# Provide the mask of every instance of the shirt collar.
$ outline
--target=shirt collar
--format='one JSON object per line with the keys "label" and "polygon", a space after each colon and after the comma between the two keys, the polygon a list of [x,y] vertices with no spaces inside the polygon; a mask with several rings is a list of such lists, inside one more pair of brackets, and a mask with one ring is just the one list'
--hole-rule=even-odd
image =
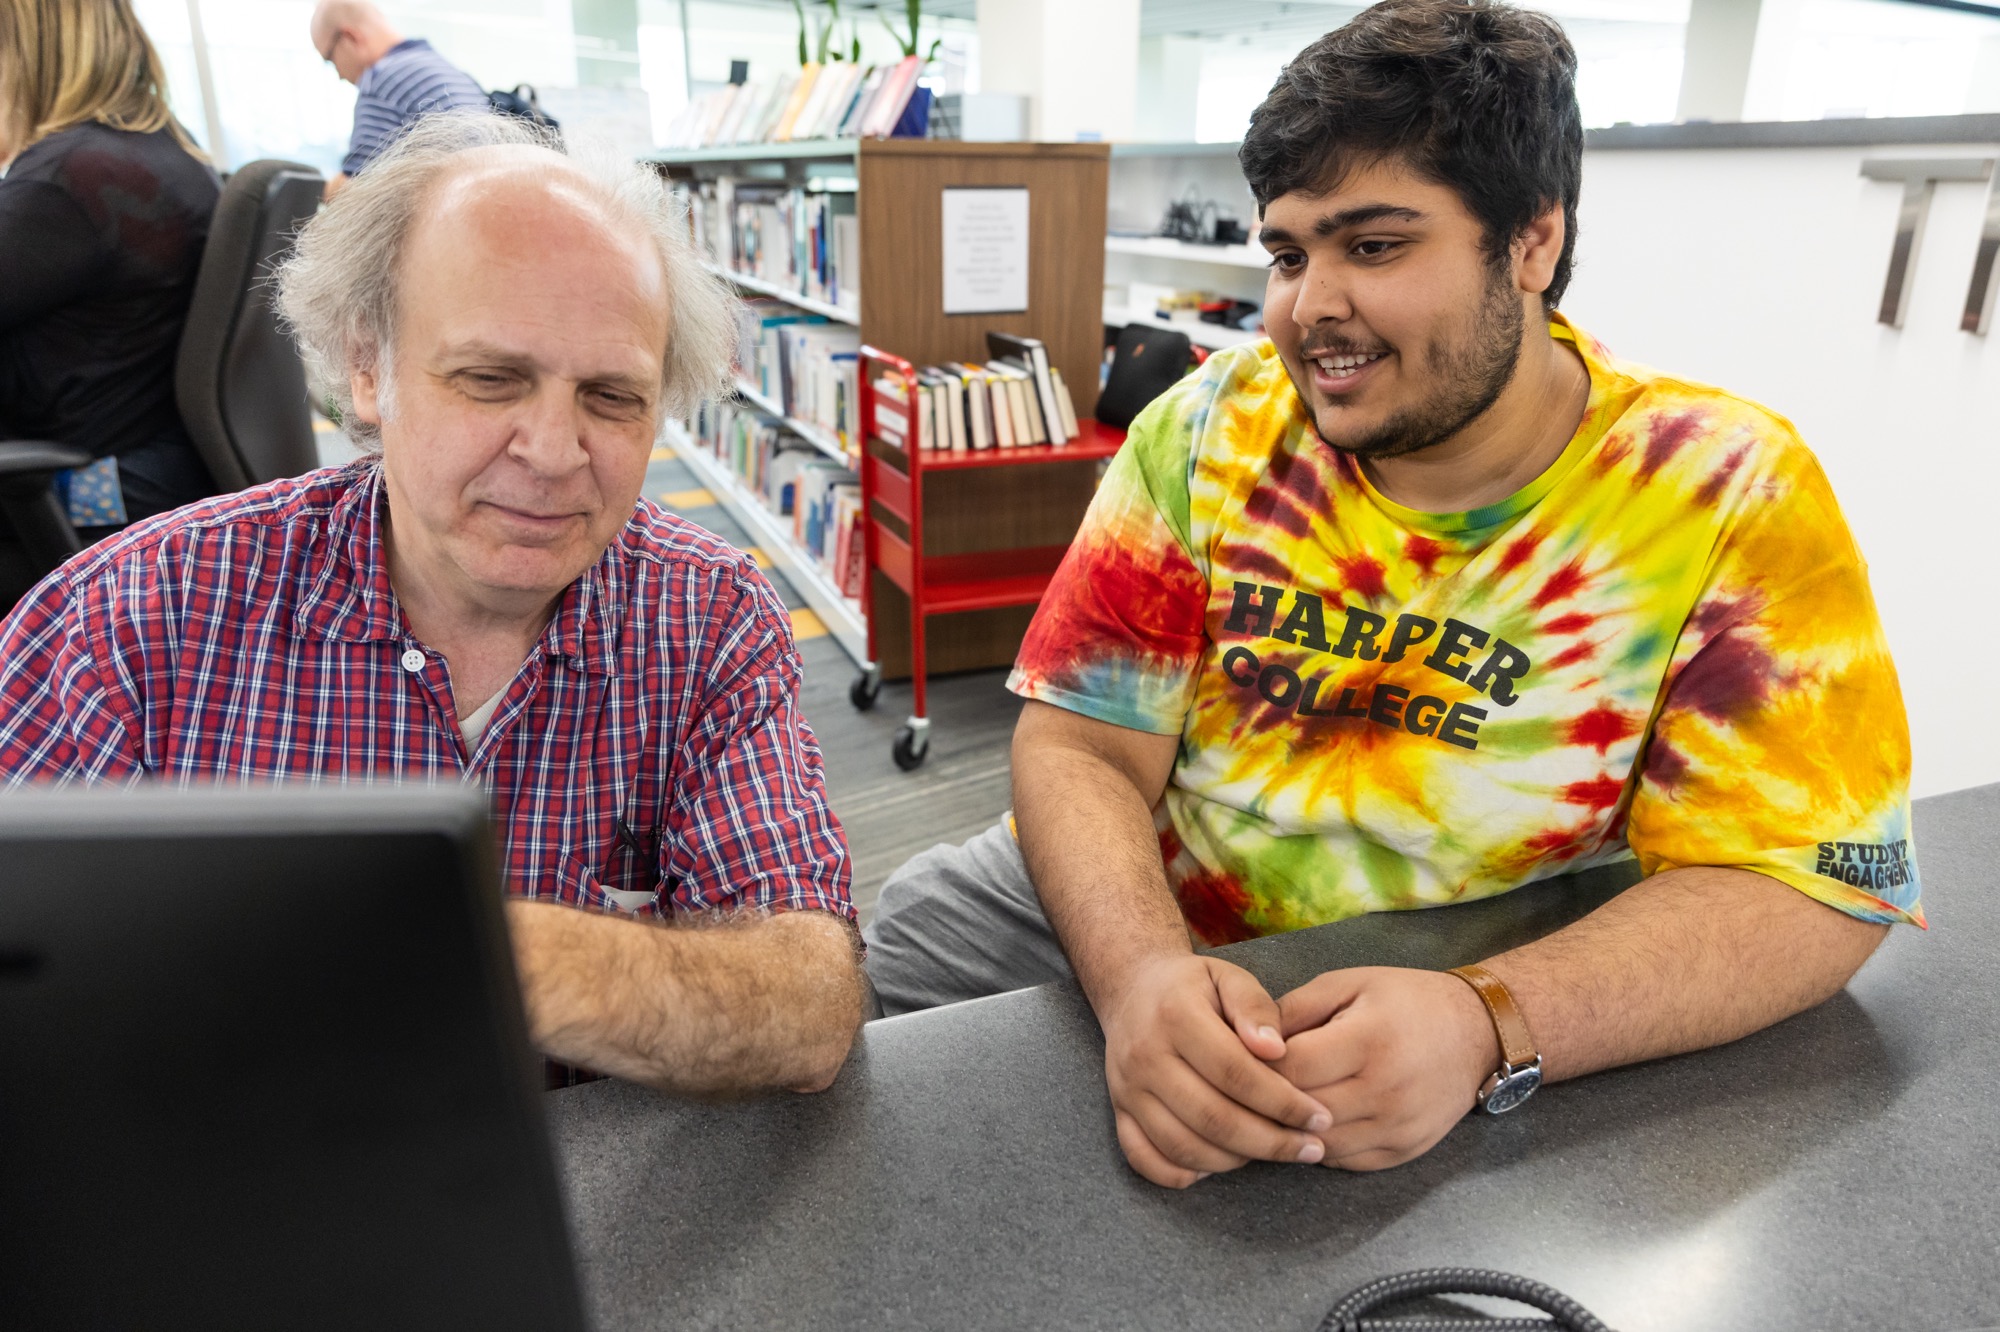
{"label": "shirt collar", "polygon": [[[301,636],[348,642],[402,641],[412,636],[388,576],[383,521],[386,498],[379,460],[367,457],[351,465],[352,483],[330,509],[319,551],[307,571],[309,583],[294,615],[295,629]],[[614,670],[625,597],[625,569],[621,556],[622,530],[598,560],[566,589],[541,638],[542,651],[590,674],[610,674]]]}

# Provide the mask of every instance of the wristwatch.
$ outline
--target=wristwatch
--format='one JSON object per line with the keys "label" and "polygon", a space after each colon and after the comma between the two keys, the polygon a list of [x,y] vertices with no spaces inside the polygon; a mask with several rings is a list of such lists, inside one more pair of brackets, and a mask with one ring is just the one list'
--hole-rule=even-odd
{"label": "wristwatch", "polygon": [[1508,990],[1496,976],[1475,964],[1452,969],[1449,973],[1465,981],[1479,996],[1491,1016],[1502,1051],[1502,1065],[1481,1085],[1476,1098],[1477,1108],[1490,1115],[1504,1114],[1525,1102],[1542,1084],[1542,1063],[1526,1023]]}

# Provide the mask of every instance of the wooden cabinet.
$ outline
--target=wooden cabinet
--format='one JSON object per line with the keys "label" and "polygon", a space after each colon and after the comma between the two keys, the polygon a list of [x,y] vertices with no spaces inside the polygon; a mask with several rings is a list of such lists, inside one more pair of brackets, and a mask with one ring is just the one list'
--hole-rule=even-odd
{"label": "wooden cabinet", "polygon": [[[1039,337],[1069,386],[1080,417],[1094,410],[1104,338],[1102,309],[1109,147],[1102,144],[981,143],[892,139],[833,144],[756,145],[663,156],[656,164],[675,178],[726,177],[799,184],[854,181],[861,265],[858,323],[862,341],[923,365],[952,360],[985,361],[989,329]],[[1081,459],[929,475],[924,482],[925,545],[936,554],[965,554],[1068,541],[1092,495],[1098,463]],[[1025,187],[1029,192],[1028,308],[1024,313],[946,315],[943,302],[942,197],[953,187]],[[857,608],[841,599],[801,552],[769,548],[781,537],[758,499],[720,475],[720,466],[684,437],[674,443],[773,558],[857,661],[865,655]],[[1018,607],[935,616],[928,631],[932,672],[1003,666],[1012,660],[1031,610]],[[907,608],[900,591],[878,576],[873,587],[883,632],[878,647],[885,678],[908,675]],[[844,322],[858,322],[852,313],[788,295],[770,283],[728,274],[747,292],[777,296]]]}

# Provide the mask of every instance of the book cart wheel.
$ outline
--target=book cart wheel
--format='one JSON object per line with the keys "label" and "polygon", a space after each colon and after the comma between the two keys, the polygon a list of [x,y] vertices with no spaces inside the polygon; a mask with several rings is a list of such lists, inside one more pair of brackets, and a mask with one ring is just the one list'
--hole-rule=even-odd
{"label": "book cart wheel", "polygon": [[896,732],[892,748],[892,756],[898,768],[906,772],[914,770],[923,764],[928,754],[928,739],[929,725],[927,719],[913,718]]}
{"label": "book cart wheel", "polygon": [[881,686],[880,665],[871,663],[860,670],[851,684],[849,693],[850,701],[856,710],[865,712],[873,709],[878,699]]}

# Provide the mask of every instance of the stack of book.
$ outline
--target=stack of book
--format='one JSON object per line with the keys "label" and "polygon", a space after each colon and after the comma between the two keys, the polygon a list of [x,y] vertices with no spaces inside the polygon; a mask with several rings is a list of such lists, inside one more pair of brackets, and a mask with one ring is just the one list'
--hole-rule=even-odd
{"label": "stack of book", "polygon": [[745,299],[738,307],[735,367],[738,380],[778,407],[792,420],[819,426],[852,450],[858,431],[858,332],[852,327],[834,323],[773,298]]}
{"label": "stack of book", "polygon": [[808,63],[797,70],[728,87],[693,99],[670,126],[660,147],[688,149],[839,138],[888,137],[902,117],[920,80],[922,60],[912,55],[894,64],[866,67],[846,62]]}
{"label": "stack of book", "polygon": [[860,235],[853,191],[791,189],[780,184],[724,178],[698,183],[681,182],[674,186],[685,202],[697,250],[717,267],[777,285],[807,298],[834,305],[859,316]]}
{"label": "stack of book", "polygon": [[844,597],[860,597],[865,550],[861,529],[860,483],[856,474],[821,457],[798,468],[790,480],[794,541],[810,555]]}
{"label": "stack of book", "polygon": [[1059,370],[1050,365],[1043,344],[1036,339],[988,333],[989,361],[979,364],[952,362],[918,369],[914,404],[899,375],[879,375],[875,381],[877,434],[897,447],[924,450],[973,450],[1066,444],[1080,434],[1073,399]]}
{"label": "stack of book", "polygon": [[747,491],[770,512],[787,521],[795,544],[847,598],[860,596],[863,549],[861,541],[859,479],[853,471],[805,444],[775,417],[736,401],[703,404],[687,424],[695,443],[738,477]]}
{"label": "stack of book", "polygon": [[855,449],[859,426],[858,379],[859,333],[851,327],[820,322],[777,325],[771,331],[775,354],[759,357],[760,392],[780,404],[789,418],[825,429],[850,450]]}

